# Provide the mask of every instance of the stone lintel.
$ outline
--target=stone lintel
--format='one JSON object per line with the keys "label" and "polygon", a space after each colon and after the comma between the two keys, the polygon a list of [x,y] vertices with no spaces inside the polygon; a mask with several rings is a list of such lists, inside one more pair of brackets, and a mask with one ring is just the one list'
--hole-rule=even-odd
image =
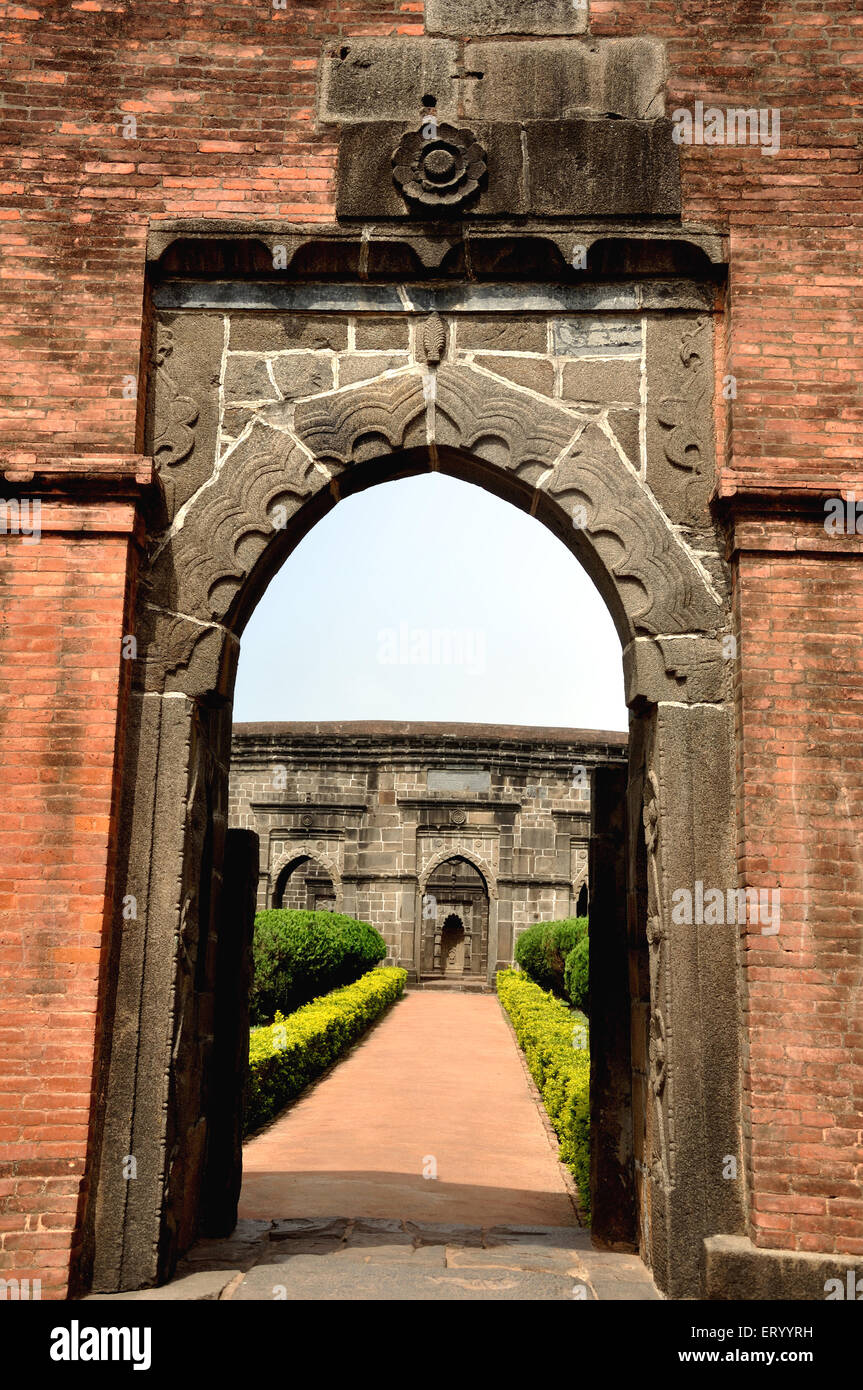
{"label": "stone lintel", "polygon": [[466,282],[452,285],[331,283],[320,287],[298,283],[277,284],[252,281],[172,282],[157,286],[153,297],[156,310],[205,310],[307,314],[381,314],[423,316],[433,313],[640,313],[648,311],[713,311],[713,287],[683,278],[630,282],[538,283],[529,288],[506,281]]}
{"label": "stone lintel", "polygon": [[[679,150],[672,140],[672,123],[664,118],[655,120],[588,118],[554,119],[550,118],[523,123],[469,118],[458,126],[469,130],[486,155],[487,174],[476,193],[454,213],[447,206],[421,208],[420,216],[439,218],[444,225],[455,216],[609,217],[679,217],[681,210]],[[348,219],[406,218],[414,214],[393,179],[393,155],[408,129],[403,123],[374,120],[344,127],[339,145],[336,200],[337,216]]]}

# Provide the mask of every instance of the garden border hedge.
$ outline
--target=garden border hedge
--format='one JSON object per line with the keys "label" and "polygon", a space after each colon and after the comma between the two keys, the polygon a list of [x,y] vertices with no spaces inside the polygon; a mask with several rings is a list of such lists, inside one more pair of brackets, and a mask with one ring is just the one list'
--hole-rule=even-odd
{"label": "garden border hedge", "polygon": [[560,1158],[570,1169],[576,1181],[581,1207],[587,1215],[590,1209],[589,1094],[590,1070],[587,1017],[533,982],[522,972],[504,969],[495,976],[498,997],[511,1022],[560,1144]]}
{"label": "garden border hedge", "polygon": [[285,1017],[277,1013],[274,1023],[252,1029],[250,1034],[249,1075],[244,1132],[248,1135],[261,1127],[342,1055],[393,1002],[402,995],[407,978],[407,971],[397,967],[381,967],[368,972],[357,980],[308,1003]]}

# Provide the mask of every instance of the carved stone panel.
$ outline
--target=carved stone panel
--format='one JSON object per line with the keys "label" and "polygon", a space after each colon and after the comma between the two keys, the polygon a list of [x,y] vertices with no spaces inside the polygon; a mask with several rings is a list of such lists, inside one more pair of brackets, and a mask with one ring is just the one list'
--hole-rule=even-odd
{"label": "carved stone panel", "polygon": [[647,350],[647,481],[672,521],[692,526],[710,524],[707,504],[715,482],[715,461],[713,411],[714,379],[711,319],[705,315],[652,319],[648,325]]}
{"label": "carved stone panel", "polygon": [[214,314],[159,314],[154,325],[147,407],[147,444],[161,476],[171,517],[213,470],[219,430],[219,386],[224,333],[222,316]]}

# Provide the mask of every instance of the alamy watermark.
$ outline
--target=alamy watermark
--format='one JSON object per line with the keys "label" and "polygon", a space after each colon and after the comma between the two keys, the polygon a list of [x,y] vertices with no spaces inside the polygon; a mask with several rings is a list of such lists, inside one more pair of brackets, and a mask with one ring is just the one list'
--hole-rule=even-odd
{"label": "alamy watermark", "polygon": [[672,111],[672,139],[676,144],[733,146],[746,144],[760,146],[762,154],[773,156],[780,150],[780,108],[730,108],[706,107],[702,101],[695,101],[694,113],[682,107]]}
{"label": "alamy watermark", "polygon": [[383,665],[463,666],[472,675],[484,674],[486,666],[486,638],[484,630],[465,628],[432,628],[412,627],[406,622],[401,622],[398,627],[378,630],[378,662]]}
{"label": "alamy watermark", "polygon": [[741,924],[761,925],[761,935],[778,934],[780,923],[780,888],[767,889],[750,887],[733,889],[705,888],[703,881],[697,880],[694,885],[694,891],[686,887],[674,889],[671,896],[672,905],[671,922],[677,925],[703,925]]}
{"label": "alamy watermark", "polygon": [[0,535],[19,535],[23,537],[23,544],[37,545],[41,539],[41,498],[20,498],[4,499],[0,498]]}
{"label": "alamy watermark", "polygon": [[827,535],[848,534],[863,534],[863,498],[858,500],[854,492],[849,492],[845,498],[839,497],[830,498],[824,501],[825,518],[824,529]]}

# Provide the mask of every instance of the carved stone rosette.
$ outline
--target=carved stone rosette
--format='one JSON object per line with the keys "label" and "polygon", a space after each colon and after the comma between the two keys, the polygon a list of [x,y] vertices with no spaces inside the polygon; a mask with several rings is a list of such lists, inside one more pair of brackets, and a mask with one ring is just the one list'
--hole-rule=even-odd
{"label": "carved stone rosette", "polygon": [[402,139],[393,155],[393,178],[405,198],[426,208],[443,208],[456,207],[464,203],[476,192],[487,169],[485,152],[470,131],[462,131],[445,123],[437,127],[434,138],[427,138],[422,131],[408,133]]}

